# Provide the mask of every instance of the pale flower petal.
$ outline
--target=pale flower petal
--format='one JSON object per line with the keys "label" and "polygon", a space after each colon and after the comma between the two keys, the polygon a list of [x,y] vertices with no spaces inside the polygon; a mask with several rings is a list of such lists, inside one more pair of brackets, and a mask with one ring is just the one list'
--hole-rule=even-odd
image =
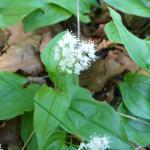
{"label": "pale flower petal", "polygon": [[70,74],[72,73],[79,74],[80,74],[81,71],[83,71],[88,68],[92,61],[96,60],[97,56],[96,58],[95,52],[96,52],[94,43],[90,41],[88,42],[83,41],[79,41],[73,34],[68,31],[66,31],[66,32],[62,38],[62,39],[59,40],[58,43],[57,47],[55,47],[54,52],[54,59],[58,61],[58,65],[61,72],[66,72]]}
{"label": "pale flower petal", "polygon": [[90,140],[86,143],[84,143],[82,142],[79,147],[78,150],[105,150],[111,147],[109,146],[110,142],[110,138],[106,136],[103,137],[95,135],[95,136],[90,137]]}

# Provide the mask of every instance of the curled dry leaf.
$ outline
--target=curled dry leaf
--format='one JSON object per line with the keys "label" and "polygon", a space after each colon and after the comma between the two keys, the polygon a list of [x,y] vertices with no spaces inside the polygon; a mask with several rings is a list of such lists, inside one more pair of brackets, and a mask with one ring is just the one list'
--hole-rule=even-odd
{"label": "curled dry leaf", "polygon": [[95,92],[102,90],[102,89],[108,80],[109,80],[115,76],[123,72],[124,71],[124,67],[115,61],[107,58],[105,60],[99,61],[94,62],[92,66],[91,65],[90,69],[82,73],[80,77],[80,82],[81,86],[83,86],[90,90],[90,91]]}
{"label": "curled dry leaf", "polygon": [[113,50],[115,51],[109,51],[108,56],[109,59],[113,59],[114,60],[120,64],[125,67],[126,70],[133,72],[137,71],[139,68],[129,57],[129,56],[122,52],[123,51],[117,50]]}
{"label": "curled dry leaf", "polygon": [[43,69],[43,67],[39,57],[39,53],[38,51],[40,43],[41,37],[33,34],[34,33],[24,33],[22,24],[16,24],[8,29],[10,33],[10,35],[8,41],[9,47],[6,51],[1,57],[0,55],[0,71],[9,71],[14,72],[18,70],[22,70],[30,74],[36,74],[42,71]]}
{"label": "curled dry leaf", "polygon": [[97,50],[102,50],[100,49],[108,48],[112,43],[112,42],[104,39],[104,40],[97,45]]}
{"label": "curled dry leaf", "polygon": [[18,43],[20,44],[10,46],[10,47],[0,58],[0,71],[10,71],[14,72],[18,70],[22,70],[30,74],[36,74],[42,71],[43,69],[42,63],[41,62],[37,51],[38,47],[39,46],[37,41],[27,38],[29,39],[22,39],[21,43]]}
{"label": "curled dry leaf", "polygon": [[16,24],[8,28],[9,33],[10,35],[8,40],[8,44],[11,45],[18,44],[19,43],[25,38],[33,36],[33,33],[30,32],[26,33],[24,31],[22,23],[17,23],[19,24]]}
{"label": "curled dry leaf", "polygon": [[41,53],[43,49],[47,46],[48,42],[52,39],[51,32],[47,32],[43,34],[42,42],[41,42],[40,47],[40,51]]}

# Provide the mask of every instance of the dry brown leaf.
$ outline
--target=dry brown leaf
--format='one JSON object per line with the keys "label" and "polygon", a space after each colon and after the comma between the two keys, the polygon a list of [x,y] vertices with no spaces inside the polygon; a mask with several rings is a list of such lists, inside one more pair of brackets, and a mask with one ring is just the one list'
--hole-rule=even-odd
{"label": "dry brown leaf", "polygon": [[43,49],[47,46],[48,42],[52,39],[51,32],[48,32],[44,34],[43,37],[42,41],[40,45],[40,51],[41,53]]}
{"label": "dry brown leaf", "polygon": [[126,70],[133,72],[137,71],[139,68],[129,57],[130,56],[128,56],[122,52],[118,50],[113,50],[115,51],[109,51],[108,56],[109,59],[113,59],[114,60],[120,64],[125,67]]}
{"label": "dry brown leaf", "polygon": [[102,50],[100,49],[108,48],[112,43],[112,42],[104,39],[104,40],[100,42],[97,46],[97,50]]}
{"label": "dry brown leaf", "polygon": [[12,26],[9,27],[8,30],[10,33],[9,32],[10,36],[8,42],[9,45],[13,45],[21,42],[22,40],[23,39],[29,37],[30,37],[34,34],[30,32],[25,33],[23,28],[23,24],[21,23],[17,23],[19,24],[16,24]]}
{"label": "dry brown leaf", "polygon": [[8,45],[9,45],[8,49],[4,50],[7,51],[1,56],[0,57],[0,71],[8,71],[15,72],[18,70],[22,70],[30,74],[36,74],[42,71],[43,69],[42,63],[41,62],[39,58],[39,48],[40,44],[41,36],[37,35],[34,33],[25,33],[23,29],[23,25],[20,23],[18,24],[17,24],[8,28],[8,30],[10,34],[8,41]]}
{"label": "dry brown leaf", "polygon": [[102,89],[108,80],[109,80],[113,77],[123,72],[124,71],[124,67],[115,61],[114,60],[106,59],[105,60],[99,61],[94,62],[92,66],[86,71],[82,73],[84,74],[81,74],[80,78],[80,82],[81,86],[83,86],[90,90],[90,91],[95,92],[102,90]]}
{"label": "dry brown leaf", "polygon": [[27,38],[21,40],[19,44],[10,46],[10,47],[7,51],[7,52],[3,54],[0,58],[0,71],[10,71],[14,72],[18,70],[22,70],[30,74],[36,74],[42,71],[43,69],[43,67],[40,61],[37,50],[39,45],[39,42],[33,39],[25,39]]}

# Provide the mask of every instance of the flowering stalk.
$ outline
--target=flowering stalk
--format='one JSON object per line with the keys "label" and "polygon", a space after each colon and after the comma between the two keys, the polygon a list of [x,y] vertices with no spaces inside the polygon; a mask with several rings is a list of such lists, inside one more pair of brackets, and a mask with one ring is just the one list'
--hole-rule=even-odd
{"label": "flowering stalk", "polygon": [[80,74],[80,72],[86,70],[90,65],[92,61],[96,60],[95,50],[95,46],[93,42],[89,41],[80,41],[80,40],[76,38],[77,37],[68,31],[67,30],[63,37],[59,40],[57,45],[54,49],[54,59],[59,62],[58,63],[59,70],[60,72],[64,72],[70,74]]}
{"label": "flowering stalk", "polygon": [[84,143],[82,142],[79,147],[78,150],[105,150],[109,148],[110,146],[109,147],[110,141],[110,139],[109,138],[105,136],[103,137],[95,135],[96,136],[91,136],[89,141],[87,142],[89,143]]}

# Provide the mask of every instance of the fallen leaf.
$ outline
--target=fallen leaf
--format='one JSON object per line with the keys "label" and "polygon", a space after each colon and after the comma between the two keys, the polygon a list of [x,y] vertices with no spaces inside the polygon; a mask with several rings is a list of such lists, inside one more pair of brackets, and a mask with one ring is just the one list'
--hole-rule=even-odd
{"label": "fallen leaf", "polygon": [[108,56],[109,59],[113,59],[114,60],[120,64],[125,67],[126,70],[133,72],[137,71],[139,69],[138,65],[137,65],[130,59],[128,55],[125,54],[119,50],[115,50],[113,51],[109,51]]}
{"label": "fallen leaf", "polygon": [[17,23],[19,24],[16,24],[12,26],[11,25],[8,29],[10,35],[8,40],[8,44],[10,45],[14,45],[20,43],[22,40],[23,39],[26,37],[26,38],[29,37],[30,37],[34,34],[30,32],[26,33],[24,31],[23,24],[21,23]]}
{"label": "fallen leaf", "polygon": [[83,72],[80,76],[80,82],[81,86],[83,86],[90,90],[90,91],[95,92],[102,90],[102,89],[107,82],[108,81],[115,76],[122,73],[125,69],[124,67],[115,61],[107,58],[106,59],[99,61],[99,60],[93,63],[91,67],[86,71]]}
{"label": "fallen leaf", "polygon": [[104,40],[101,41],[97,46],[97,50],[102,50],[100,49],[108,48],[112,43],[112,42],[104,39]]}
{"label": "fallen leaf", "polygon": [[0,71],[9,71],[14,72],[18,70],[22,70],[30,74],[36,74],[42,71],[43,69],[43,67],[39,57],[38,51],[39,41],[34,40],[34,39],[29,38],[25,38],[21,40],[19,44],[10,46],[10,47],[0,58]]}
{"label": "fallen leaf", "polygon": [[43,37],[42,40],[41,44],[40,45],[40,51],[41,53],[43,49],[47,46],[48,42],[52,39],[51,32],[47,31],[49,32],[44,33],[42,37]]}

